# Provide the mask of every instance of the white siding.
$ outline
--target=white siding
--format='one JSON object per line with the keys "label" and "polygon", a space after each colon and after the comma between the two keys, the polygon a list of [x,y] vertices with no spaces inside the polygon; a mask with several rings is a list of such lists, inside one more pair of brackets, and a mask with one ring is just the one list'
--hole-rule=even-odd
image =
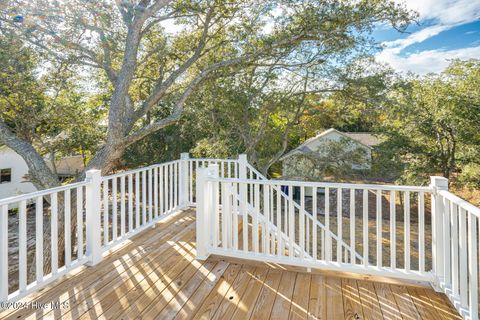
{"label": "white siding", "polygon": [[25,182],[24,176],[28,173],[28,168],[26,163],[23,158],[11,149],[5,146],[0,148],[0,169],[4,169],[11,168],[12,172],[12,178],[11,182],[7,183],[0,183],[0,199],[9,197],[24,193],[34,192],[36,189],[31,182]]}

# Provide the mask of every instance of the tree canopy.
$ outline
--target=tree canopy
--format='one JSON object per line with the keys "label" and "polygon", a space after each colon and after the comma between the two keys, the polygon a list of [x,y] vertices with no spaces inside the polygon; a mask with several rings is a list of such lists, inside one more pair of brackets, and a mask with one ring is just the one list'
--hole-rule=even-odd
{"label": "tree canopy", "polygon": [[389,137],[388,141],[384,147],[384,152],[391,152],[393,162],[405,163],[405,172],[403,176],[407,181],[414,182],[424,181],[429,175],[440,174],[448,178],[455,174],[461,174],[463,167],[468,165],[471,171],[473,166],[479,163],[480,127],[480,103],[478,87],[480,80],[480,61],[475,60],[467,61],[453,61],[449,67],[441,74],[402,80],[398,84],[395,89],[390,91],[390,96],[385,104],[383,121],[376,129]]}
{"label": "tree canopy", "polygon": [[[75,69],[77,75],[83,75],[90,87],[108,96],[106,136],[86,168],[98,168],[105,172],[112,170],[130,145],[180,120],[185,104],[203,81],[256,66],[260,68],[281,67],[285,69],[309,66],[309,74],[332,72],[343,64],[370,52],[376,45],[368,35],[377,23],[388,23],[400,30],[404,29],[415,15],[393,2],[376,0],[356,1],[260,1],[256,0],[238,1],[145,0],[131,1],[98,1],[74,0],[66,2],[50,0],[13,0],[2,3],[0,18],[2,34],[13,34],[45,61],[53,65],[65,64]],[[30,143],[17,134],[16,127],[7,124],[2,117],[0,139],[29,160],[31,172],[42,185],[52,186],[52,177],[35,148],[29,148]],[[176,33],[166,29],[166,25],[177,27]],[[151,117],[152,112],[162,117]]]}

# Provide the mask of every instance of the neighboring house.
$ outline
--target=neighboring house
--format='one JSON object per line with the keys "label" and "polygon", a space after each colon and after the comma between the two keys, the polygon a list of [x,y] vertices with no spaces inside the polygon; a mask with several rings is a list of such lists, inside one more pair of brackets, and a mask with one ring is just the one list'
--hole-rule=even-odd
{"label": "neighboring house", "polygon": [[[71,156],[64,157],[60,159],[55,162],[55,170],[57,174],[60,179],[70,178],[75,176],[84,169],[84,161],[83,157],[79,155]],[[53,169],[52,167],[51,160],[46,164],[48,164],[51,169]]]}
{"label": "neighboring house", "polygon": [[347,166],[352,170],[369,170],[371,166],[372,152],[372,148],[382,141],[371,133],[342,132],[335,129],[331,128],[306,141],[301,145],[284,155],[280,160],[282,163],[282,175],[284,179],[295,179],[306,180],[314,174],[315,170],[320,170],[321,165],[326,168],[330,165],[333,165],[336,161],[342,165]]}
{"label": "neighboring house", "polygon": [[0,199],[1,199],[25,193],[33,192],[37,190],[32,183],[26,181],[24,177],[28,172],[28,167],[26,163],[20,155],[8,147],[6,146],[0,146]]}
{"label": "neighboring house", "polygon": [[[0,147],[0,199],[9,197],[25,193],[33,192],[37,190],[34,185],[26,180],[26,176],[28,173],[28,166],[22,157],[12,149],[4,145]],[[55,162],[56,170],[60,178],[65,178],[74,176],[83,169],[83,160],[81,156],[68,156]],[[48,165],[52,168],[51,161]]]}

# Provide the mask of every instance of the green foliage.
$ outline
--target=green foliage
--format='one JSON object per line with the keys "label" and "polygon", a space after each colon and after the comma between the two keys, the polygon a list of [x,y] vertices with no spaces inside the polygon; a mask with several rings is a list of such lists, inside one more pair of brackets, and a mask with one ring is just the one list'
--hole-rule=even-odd
{"label": "green foliage", "polygon": [[458,177],[458,184],[461,186],[465,186],[472,189],[476,189],[480,188],[480,164],[476,163],[468,163],[464,166],[463,166],[462,170]]}
{"label": "green foliage", "polygon": [[195,147],[191,151],[193,157],[200,158],[216,158],[225,159],[229,157],[229,149],[225,141],[216,140],[212,141],[206,139],[202,139],[197,141]]}
{"label": "green foliage", "polygon": [[391,93],[385,107],[384,121],[380,124],[378,130],[387,136],[388,143],[384,144],[382,152],[391,154],[393,159],[405,165],[402,180],[413,183],[426,182],[429,175],[440,174],[448,178],[460,171],[462,167],[478,159],[480,152],[478,145],[480,145],[480,101],[478,90],[474,86],[480,82],[480,63],[477,59],[465,62],[455,61],[446,71],[439,75],[429,75],[422,78],[409,79],[399,84]]}
{"label": "green foliage", "polygon": [[[95,1],[71,0],[66,3],[38,0],[12,0],[0,7],[1,30],[13,33],[34,48],[38,55],[56,67],[66,66],[69,80],[84,75],[93,89],[111,98],[108,105],[108,130],[85,129],[86,135],[55,124],[45,136],[67,130],[78,147],[68,146],[82,153],[87,148],[94,167],[107,171],[119,166],[149,162],[141,147],[156,147],[150,160],[162,158],[156,151],[174,155],[178,146],[187,146],[200,153],[233,155],[246,151],[255,164],[266,170],[289,148],[299,140],[297,126],[301,113],[321,99],[318,93],[345,88],[327,88],[328,84],[347,83],[340,75],[359,71],[346,66],[373,53],[377,45],[369,36],[377,23],[388,23],[399,29],[405,29],[415,16],[402,6],[386,0],[346,1],[329,0],[320,2],[313,0],[299,1],[281,0],[211,1],[183,0],[159,2],[155,1]],[[154,133],[177,122],[184,109],[188,110],[181,121],[184,126],[177,131],[166,130],[161,134],[178,133],[183,140],[172,147],[164,145],[170,140]],[[67,117],[72,114],[62,109],[64,105],[76,107],[77,102],[88,105],[88,99],[67,99],[63,97],[52,111],[53,115]],[[165,31],[165,24],[178,26],[177,32]],[[12,14],[23,16],[22,21],[11,21]],[[82,95],[68,80],[68,89]],[[104,105],[93,105],[93,116],[99,114],[96,109]],[[85,116],[88,123],[96,123],[89,115]],[[87,147],[99,140],[104,145]],[[150,142],[139,141],[149,136]],[[206,88],[205,101],[201,97]],[[124,162],[119,159],[126,152]],[[73,112],[76,117],[82,116],[77,112]],[[206,141],[216,147],[208,147]]]}
{"label": "green foliage", "polygon": [[44,122],[48,119],[47,114],[44,114],[46,96],[44,94],[45,87],[37,80],[36,68],[38,59],[34,52],[11,35],[0,36],[0,118],[11,126],[15,128],[18,136],[28,141],[32,141],[34,137],[36,124],[40,122]]}
{"label": "green foliage", "polygon": [[0,119],[9,125],[15,132],[17,136],[33,144],[41,154],[57,157],[80,154],[84,156],[85,162],[95,153],[105,133],[103,128],[99,126],[99,120],[104,117],[105,113],[98,96],[88,97],[79,83],[73,72],[66,65],[59,65],[41,66],[42,60],[30,47],[26,46],[11,34],[1,34],[0,39]]}

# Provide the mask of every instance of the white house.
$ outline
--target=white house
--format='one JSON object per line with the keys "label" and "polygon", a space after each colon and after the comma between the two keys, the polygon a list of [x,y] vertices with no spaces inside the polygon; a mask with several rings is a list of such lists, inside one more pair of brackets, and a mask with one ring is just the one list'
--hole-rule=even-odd
{"label": "white house", "polygon": [[28,166],[21,156],[13,150],[6,146],[0,146],[0,199],[5,198],[24,193],[34,192],[36,189],[33,184],[25,180],[24,177],[28,172]]}
{"label": "white house", "polygon": [[[330,161],[329,155],[325,154],[331,145],[338,141],[337,148],[345,148],[337,151],[339,153],[349,154],[347,151],[360,150],[360,152],[356,152],[357,159],[349,159],[349,166],[355,170],[368,170],[371,166],[372,148],[382,142],[379,138],[370,133],[348,132],[344,132],[331,128],[307,140],[302,144],[281,157],[282,165],[283,177],[287,179],[298,179],[305,180],[316,169],[311,161],[305,160],[305,156],[323,158],[325,163]],[[331,159],[332,163],[336,159]]]}
{"label": "white house", "polygon": [[[22,157],[12,149],[4,145],[0,147],[0,199],[9,197],[25,193],[33,192],[37,190],[33,184],[24,179],[28,172],[28,166]],[[75,176],[79,171],[83,169],[83,161],[81,156],[69,156],[61,159],[55,163],[57,174],[62,178]],[[51,162],[48,166],[52,167]]]}

